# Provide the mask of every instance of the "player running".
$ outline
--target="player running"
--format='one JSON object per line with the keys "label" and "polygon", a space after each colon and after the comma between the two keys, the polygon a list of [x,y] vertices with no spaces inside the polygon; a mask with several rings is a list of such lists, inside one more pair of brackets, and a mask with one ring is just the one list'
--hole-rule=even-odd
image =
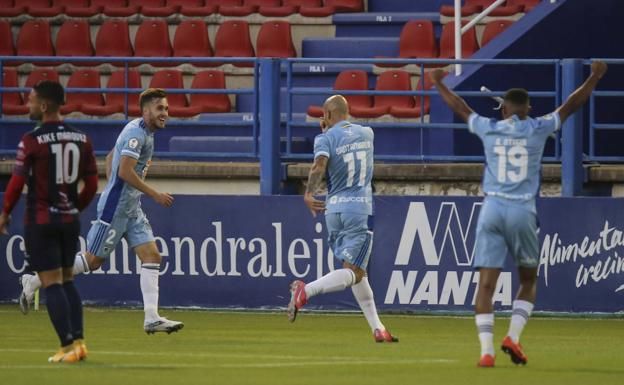
{"label": "player running", "polygon": [[[379,319],[372,292],[366,273],[373,242],[372,221],[373,207],[371,182],[373,173],[373,147],[374,135],[372,129],[348,122],[348,104],[345,98],[339,95],[334,95],[326,100],[323,106],[324,115],[321,121],[322,133],[315,138],[314,149],[314,162],[310,171],[304,201],[315,218],[317,212],[325,212],[326,225],[329,235],[329,243],[336,257],[343,262],[343,268],[335,270],[315,281],[306,284],[299,280],[293,281],[290,288],[291,299],[287,309],[289,321],[294,322],[298,312],[312,296],[343,290],[350,287],[371,328],[376,342],[398,342],[398,338],[392,336]],[[327,172],[328,193],[326,202],[318,200],[313,196],[319,192],[322,179]]]}
{"label": "player running", "polygon": [[483,143],[486,159],[483,183],[484,199],[477,226],[475,258],[473,265],[480,273],[475,307],[476,321],[481,348],[480,367],[493,367],[495,362],[493,339],[494,318],[492,300],[498,278],[508,252],[518,267],[520,285],[513,306],[510,327],[501,347],[504,352],[510,355],[512,362],[516,364],[527,364],[527,358],[519,342],[520,336],[533,310],[536,297],[537,270],[539,259],[535,197],[539,191],[542,157],[545,143],[550,134],[560,129],[562,123],[586,102],[592,91],[608,69],[604,62],[596,61],[591,64],[591,76],[560,107],[550,114],[534,119],[529,116],[530,108],[528,92],[523,89],[511,89],[505,93],[501,121],[480,116],[471,109],[463,99],[451,91],[442,83],[443,71],[434,70],[431,77],[443,99],[455,113],[468,123],[469,130],[480,138]]}
{"label": "player running", "polygon": [[[97,169],[91,141],[85,134],[61,121],[59,110],[64,101],[64,89],[58,82],[42,81],[33,87],[28,98],[30,118],[41,122],[34,130],[24,135],[18,146],[16,164],[5,195],[3,211],[0,215],[0,232],[5,234],[11,212],[21,195],[24,184],[28,183],[24,235],[26,250],[32,270],[37,272],[46,295],[48,313],[60,341],[61,349],[47,360],[54,363],[74,363],[86,358],[87,350],[84,342],[82,305],[80,296],[73,282],[72,266],[78,246],[80,228],[79,213],[89,205],[97,190]],[[79,180],[84,180],[84,188],[78,193]]]}
{"label": "player running", "polygon": [[[98,269],[110,255],[123,236],[141,261],[140,282],[145,312],[144,329],[149,335],[156,332],[175,332],[183,328],[183,323],[162,318],[158,312],[159,285],[158,285],[161,256],[157,248],[149,221],[141,209],[140,196],[144,193],[162,206],[169,207],[173,202],[173,196],[156,191],[143,180],[153,153],[154,132],[164,128],[168,117],[168,105],[165,91],[161,89],[147,89],[140,96],[140,105],[142,112],[142,117],[129,122],[118,137],[114,148],[107,157],[107,170],[108,182],[98,202],[98,215],[87,236],[87,253],[75,255],[74,273],[83,273]],[[23,312],[27,312],[35,291],[40,285],[39,277],[25,274],[21,279],[23,290],[19,300]]]}

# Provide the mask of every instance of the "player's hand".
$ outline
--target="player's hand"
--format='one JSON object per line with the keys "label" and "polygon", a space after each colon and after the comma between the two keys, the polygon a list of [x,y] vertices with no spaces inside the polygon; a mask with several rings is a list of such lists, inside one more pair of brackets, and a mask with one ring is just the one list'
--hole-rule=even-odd
{"label": "player's hand", "polygon": [[325,118],[321,118],[320,123],[320,127],[322,132],[324,133],[329,129],[329,125]]}
{"label": "player's hand", "polygon": [[442,79],[446,76],[446,74],[443,70],[438,68],[430,72],[430,77],[434,84],[436,84],[440,83]]}
{"label": "player's hand", "polygon": [[591,70],[592,74],[593,74],[599,78],[602,78],[607,71],[608,66],[605,62],[601,61],[597,60],[599,61],[593,61],[591,65]]}
{"label": "player's hand", "polygon": [[8,235],[8,232],[7,227],[10,223],[10,216],[8,216],[3,213],[1,213],[0,216],[0,234],[7,235]]}
{"label": "player's hand", "polygon": [[314,217],[316,217],[318,211],[319,213],[325,211],[325,202],[317,199],[311,194],[309,193],[305,193],[304,196],[304,201],[306,205],[309,209]]}
{"label": "player's hand", "polygon": [[173,203],[174,199],[170,194],[166,193],[162,193],[158,192],[153,198],[156,203],[166,207],[170,207]]}

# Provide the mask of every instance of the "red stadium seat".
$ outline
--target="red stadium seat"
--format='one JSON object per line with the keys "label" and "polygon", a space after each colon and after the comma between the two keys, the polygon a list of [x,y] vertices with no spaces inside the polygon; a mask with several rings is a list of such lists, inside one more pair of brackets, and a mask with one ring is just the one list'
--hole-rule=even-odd
{"label": "red stadium seat", "polygon": [[318,7],[300,6],[299,12],[301,15],[309,17],[326,17],[338,12],[362,12],[364,8],[362,0],[325,0],[323,7]]}
{"label": "red stadium seat", "polygon": [[[443,26],[440,42],[440,53],[439,57],[444,59],[453,58],[455,57],[455,35],[454,37],[455,30],[454,23],[448,23]],[[469,58],[479,49],[475,29],[474,27],[462,34],[462,58]],[[467,23],[462,22],[462,26]]]}
{"label": "red stadium seat", "polygon": [[[222,23],[219,29],[218,29],[215,41],[215,57],[254,57],[255,55],[250,36],[248,23],[246,21],[238,20],[230,20]],[[237,66],[245,67],[254,65],[251,63],[236,63]]]}
{"label": "red stadium seat", "polygon": [[218,12],[218,2],[212,2],[209,0],[185,0],[185,4],[181,5],[180,12],[183,16],[198,17],[208,16]]}
{"label": "red stadium seat", "polygon": [[[414,97],[407,95],[392,95],[388,96],[382,95],[375,95],[374,100],[373,107],[361,107],[351,106],[350,112],[354,117],[363,118],[376,118],[381,116],[390,112],[391,107],[414,107]],[[377,78],[375,90],[380,91],[407,91],[411,90],[410,74],[401,70],[394,70],[381,73]]]}
{"label": "red stadium seat", "polygon": [[[11,27],[8,21],[0,20],[0,56],[10,56],[15,55],[15,49],[13,41],[13,35],[12,37]],[[3,62],[4,66],[7,64]]]}
{"label": "red stadium seat", "polygon": [[[68,20],[63,23],[57,34],[56,43],[56,52],[57,56],[93,56],[94,50],[90,36],[90,27],[86,20]],[[76,65],[92,65],[89,63],[80,62]]]}
{"label": "red stadium seat", "polygon": [[514,22],[510,20],[496,20],[487,23],[484,29],[482,37],[481,46],[482,47],[486,45],[499,34],[509,27]]}
{"label": "red stadium seat", "polygon": [[[461,16],[464,17],[481,12],[484,9],[490,5],[496,0],[465,0],[465,4],[461,8]],[[454,10],[454,5],[443,5],[440,9],[440,14],[443,16],[452,17],[455,15]]]}
{"label": "red stadium seat", "polygon": [[132,0],[120,2],[121,1],[117,0],[114,4],[109,4],[104,7],[103,12],[106,16],[113,17],[128,17],[139,13],[142,6],[164,6],[164,0]]}
{"label": "red stadium seat", "polygon": [[[200,113],[221,113],[230,112],[231,108],[229,97],[225,94],[191,94],[190,99],[190,104],[188,107],[174,106],[170,106],[170,115],[177,117],[189,117],[197,115]],[[204,71],[196,74],[191,85],[191,89],[225,89],[225,77],[223,71]]]}
{"label": "red stadium seat", "polygon": [[[83,104],[100,105],[104,105],[104,101],[101,93],[82,93],[66,92],[66,102],[61,108],[61,113],[66,114],[77,111],[80,111]],[[88,69],[90,70],[79,70],[71,74],[67,83],[67,88],[100,88],[100,77],[97,71]]]}
{"label": "red stadium seat", "polygon": [[[27,105],[25,105],[22,96],[19,92],[8,92],[2,94],[2,113],[9,115],[23,115],[28,113],[29,109]],[[19,87],[18,82],[17,71],[14,69],[4,69],[3,73],[2,84],[3,87]]]}
{"label": "red stadium seat", "polygon": [[[365,71],[359,70],[346,70],[339,73],[334,84],[334,90],[338,91],[343,90],[368,90],[368,75]],[[345,97],[349,104],[350,109],[354,107],[362,109],[370,108],[372,105],[372,97],[369,95],[347,95]],[[310,106],[307,111],[308,115],[319,118],[323,116],[322,106]]]}
{"label": "red stadium seat", "polygon": [[528,12],[534,8],[542,0],[508,0],[505,6],[500,6],[495,9],[491,12],[489,16],[499,16],[497,17],[511,16],[515,14],[524,12]]}
{"label": "red stadium seat", "polygon": [[159,4],[155,5],[146,5],[141,8],[141,14],[152,17],[166,17],[180,12],[182,5],[199,6],[203,3],[199,0],[166,0],[166,5]]}
{"label": "red stadium seat", "polygon": [[[155,73],[150,83],[150,88],[177,89],[184,89],[182,74],[180,71],[174,70],[160,70]],[[188,102],[185,94],[170,94],[166,95],[171,113],[171,108],[182,107],[188,107]]]}
{"label": "red stadium seat", "polygon": [[55,81],[59,81],[59,75],[55,70],[51,69],[39,68],[41,69],[36,69],[31,72],[28,76],[25,83],[24,87],[31,88],[35,85],[41,81],[46,80]]}
{"label": "red stadium seat", "polygon": [[[184,19],[178,26],[175,33],[173,44],[173,57],[213,57],[213,52],[209,38],[205,22],[200,19]],[[216,64],[210,63],[192,63],[196,66],[213,66]]]}
{"label": "red stadium seat", "polygon": [[[172,49],[170,41],[167,22],[163,20],[144,20],[138,28],[135,38],[135,56],[142,57],[170,57],[172,54]],[[172,63],[164,63],[152,63],[156,66],[170,66]]]}
{"label": "red stadium seat", "polygon": [[114,6],[121,7],[127,4],[125,0],[89,0],[85,1],[86,5],[69,5],[65,6],[64,12],[67,16],[76,17],[91,17],[103,12],[104,6]]}
{"label": "red stadium seat", "polygon": [[89,4],[89,0],[52,0],[50,5],[49,0],[44,2],[48,4],[34,5],[32,1],[28,7],[28,12],[31,16],[40,17],[53,17],[65,13],[66,7],[87,7]]}
{"label": "red stadium seat", "polygon": [[[54,56],[54,50],[51,39],[50,27],[47,21],[41,20],[29,20],[24,23],[18,34],[16,48],[16,54],[19,56]],[[54,65],[54,63],[47,63],[37,62],[36,65]]]}
{"label": "red stadium seat", "polygon": [[[102,116],[110,115],[114,113],[123,113],[125,104],[125,94],[109,92],[105,94],[106,100],[105,105],[82,104],[80,111],[87,115]],[[108,81],[107,88],[125,88],[125,71],[121,70],[112,73]],[[139,95],[135,93],[128,95],[128,113],[131,117],[140,115],[139,100]],[[139,71],[130,70],[128,73],[128,88],[141,88],[141,79]]]}
{"label": "red stadium seat", "polygon": [[277,6],[262,6],[258,9],[258,13],[263,16],[270,17],[285,17],[294,14],[298,12],[300,6],[305,5],[316,7],[322,7],[322,0],[282,0],[281,5]]}
{"label": "red stadium seat", "polygon": [[291,31],[291,27],[290,23],[283,21],[270,21],[262,24],[257,37],[256,47],[257,49],[257,57],[275,57],[279,58],[296,57],[297,54],[292,41]]}
{"label": "red stadium seat", "polygon": [[225,16],[229,16],[238,17],[247,16],[258,11],[259,8],[263,6],[266,7],[276,7],[281,5],[280,0],[243,0],[243,5],[233,6],[219,6],[219,13]]}
{"label": "red stadium seat", "polygon": [[[405,24],[401,31],[399,45],[399,58],[437,58],[438,50],[435,38],[433,23],[428,20],[411,20]],[[380,67],[401,67],[405,64],[395,64],[377,63],[376,65]]]}
{"label": "red stadium seat", "polygon": [[[421,103],[424,103],[424,111],[424,115],[429,114],[430,110],[430,97],[426,96],[424,98],[424,102],[421,96],[416,96],[414,99],[414,107],[409,107],[391,106],[390,111],[391,115],[397,118],[416,118],[421,117],[422,113],[422,108]],[[422,90],[426,91],[431,89],[434,86],[429,73],[426,73],[425,76],[421,76],[416,86],[416,90]],[[423,89],[423,77],[425,80]]]}
{"label": "red stadium seat", "polygon": [[[133,56],[133,51],[130,39],[128,24],[125,20],[106,19],[100,27],[96,36],[95,49],[96,56],[114,57],[119,56],[126,57]],[[115,63],[115,65],[123,66],[123,63]]]}
{"label": "red stadium seat", "polygon": [[16,17],[27,12],[27,1],[21,1],[17,4],[15,4],[14,0],[0,0],[0,17],[5,17],[9,18],[12,17]]}

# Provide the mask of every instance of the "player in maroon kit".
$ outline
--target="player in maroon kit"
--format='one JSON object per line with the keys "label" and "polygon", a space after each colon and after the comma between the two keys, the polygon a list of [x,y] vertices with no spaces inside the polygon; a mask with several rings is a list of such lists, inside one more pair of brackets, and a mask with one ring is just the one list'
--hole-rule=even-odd
{"label": "player in maroon kit", "polygon": [[[6,233],[10,213],[19,199],[24,185],[28,184],[24,234],[26,249],[32,269],[38,273],[45,291],[49,316],[61,343],[61,349],[48,360],[52,362],[76,362],[85,358],[87,353],[83,338],[82,305],[79,294],[73,283],[73,272],[74,257],[78,249],[78,238],[80,229],[79,214],[90,203],[97,189],[97,169],[91,142],[85,134],[61,121],[59,110],[64,101],[64,89],[58,82],[42,81],[33,88],[28,99],[31,119],[41,122],[34,130],[25,134],[18,146],[15,168],[6,190],[3,209],[0,215],[0,232]],[[78,193],[78,183],[81,179],[85,182],[83,189]]]}

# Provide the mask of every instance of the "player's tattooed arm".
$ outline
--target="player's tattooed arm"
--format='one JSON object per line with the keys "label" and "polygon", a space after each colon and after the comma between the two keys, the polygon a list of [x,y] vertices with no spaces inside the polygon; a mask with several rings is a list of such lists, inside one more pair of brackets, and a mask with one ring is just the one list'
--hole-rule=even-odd
{"label": "player's tattooed arm", "polygon": [[304,201],[314,217],[316,217],[317,212],[321,212],[325,210],[325,202],[315,198],[314,195],[319,192],[323,178],[326,172],[328,158],[324,156],[317,156],[310,170],[308,178],[308,182],[304,196]]}

